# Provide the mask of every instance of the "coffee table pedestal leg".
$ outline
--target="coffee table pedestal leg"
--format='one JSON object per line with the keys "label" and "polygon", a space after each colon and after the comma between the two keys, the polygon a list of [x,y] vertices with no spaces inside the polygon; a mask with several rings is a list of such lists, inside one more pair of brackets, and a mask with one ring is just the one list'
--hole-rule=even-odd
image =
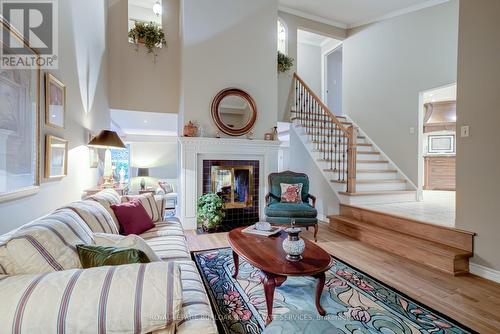
{"label": "coffee table pedestal leg", "polygon": [[316,307],[318,312],[321,316],[325,316],[326,315],[326,311],[322,308],[321,303],[321,295],[324,288],[325,282],[325,273],[321,273],[314,276],[318,280],[316,288],[316,301],[315,299]]}
{"label": "coffee table pedestal leg", "polygon": [[233,258],[235,269],[235,271],[233,275],[231,276],[235,279],[237,278],[239,269],[239,257],[237,253],[233,251]]}
{"label": "coffee table pedestal leg", "polygon": [[283,276],[276,275],[261,271],[261,280],[264,285],[264,289],[267,309],[266,325],[270,323],[273,319],[272,316],[273,308],[273,304],[274,294],[275,288],[280,286],[286,281],[287,277]]}

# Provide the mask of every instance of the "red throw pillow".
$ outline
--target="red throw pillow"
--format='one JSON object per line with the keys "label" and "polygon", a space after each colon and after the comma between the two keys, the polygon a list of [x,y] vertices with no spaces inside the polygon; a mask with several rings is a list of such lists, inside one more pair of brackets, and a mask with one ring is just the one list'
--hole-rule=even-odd
{"label": "red throw pillow", "polygon": [[137,235],[141,234],[154,227],[152,220],[143,206],[139,200],[134,199],[129,202],[113,205],[111,207],[115,214],[117,218],[120,225],[120,234],[125,235],[135,234]]}

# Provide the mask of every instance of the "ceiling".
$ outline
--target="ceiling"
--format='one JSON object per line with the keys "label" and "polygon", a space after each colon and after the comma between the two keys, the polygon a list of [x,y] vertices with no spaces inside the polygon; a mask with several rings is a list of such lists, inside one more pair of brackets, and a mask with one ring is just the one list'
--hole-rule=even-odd
{"label": "ceiling", "polygon": [[156,0],[127,0],[129,1],[129,5],[140,7],[153,10],[152,9],[154,4],[155,4]]}
{"label": "ceiling", "polygon": [[303,30],[299,29],[297,33],[297,39],[299,43],[303,43],[312,45],[320,47],[331,41],[333,41],[333,39],[325,36],[313,33]]}
{"label": "ceiling", "polygon": [[374,22],[435,5],[441,3],[447,2],[449,0],[279,0],[280,10],[322,22],[345,28],[350,28]]}

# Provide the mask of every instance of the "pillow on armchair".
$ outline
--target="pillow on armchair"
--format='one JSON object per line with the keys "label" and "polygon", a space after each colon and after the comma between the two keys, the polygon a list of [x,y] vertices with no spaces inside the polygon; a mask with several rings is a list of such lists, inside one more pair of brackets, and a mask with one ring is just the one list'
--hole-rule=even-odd
{"label": "pillow on armchair", "polygon": [[303,184],[302,183],[292,184],[282,183],[280,184],[281,190],[281,202],[284,203],[290,203],[297,204],[302,203],[301,193],[302,193]]}

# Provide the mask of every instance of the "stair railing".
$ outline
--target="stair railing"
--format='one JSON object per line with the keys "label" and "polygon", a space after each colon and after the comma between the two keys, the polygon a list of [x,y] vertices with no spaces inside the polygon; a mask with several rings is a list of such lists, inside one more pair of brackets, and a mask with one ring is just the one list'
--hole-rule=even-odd
{"label": "stair railing", "polygon": [[357,130],[354,125],[347,126],[340,121],[300,77],[294,72],[292,88],[295,90],[294,104],[292,104],[295,108],[292,112],[292,121],[298,121],[300,125],[304,127],[315,148],[320,154],[320,159],[328,164],[328,171],[335,173],[337,182],[347,184],[346,193],[356,193],[356,150]]}

